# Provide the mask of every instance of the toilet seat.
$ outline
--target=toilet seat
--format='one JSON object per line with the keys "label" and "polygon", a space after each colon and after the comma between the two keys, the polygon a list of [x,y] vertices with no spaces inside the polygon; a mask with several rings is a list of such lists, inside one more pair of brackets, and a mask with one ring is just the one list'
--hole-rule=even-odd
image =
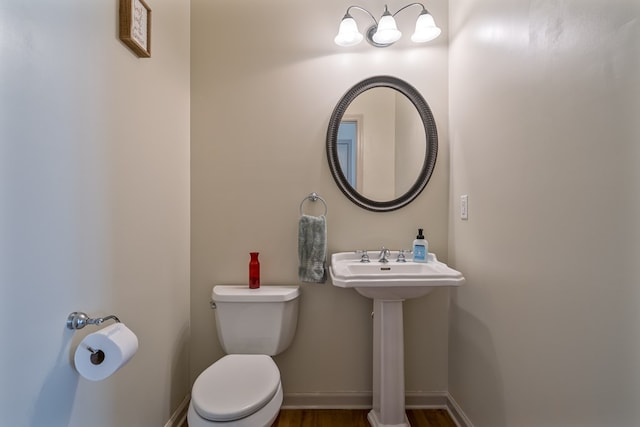
{"label": "toilet seat", "polygon": [[247,417],[261,409],[271,401],[278,391],[280,386],[280,373],[274,361],[268,355],[241,355],[237,354],[225,356],[206,369],[195,381],[192,391],[192,405],[197,414],[206,420],[221,422],[236,420]]}

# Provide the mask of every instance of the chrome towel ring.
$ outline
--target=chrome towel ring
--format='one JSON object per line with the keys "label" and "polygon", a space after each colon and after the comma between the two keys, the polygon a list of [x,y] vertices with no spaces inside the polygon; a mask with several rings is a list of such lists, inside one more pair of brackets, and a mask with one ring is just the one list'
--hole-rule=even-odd
{"label": "chrome towel ring", "polygon": [[328,209],[326,201],[315,192],[311,193],[303,199],[299,207],[300,215],[303,215],[303,207],[304,203],[308,200],[313,201],[311,202],[321,201],[324,206],[324,214],[322,215],[326,216],[328,211]]}

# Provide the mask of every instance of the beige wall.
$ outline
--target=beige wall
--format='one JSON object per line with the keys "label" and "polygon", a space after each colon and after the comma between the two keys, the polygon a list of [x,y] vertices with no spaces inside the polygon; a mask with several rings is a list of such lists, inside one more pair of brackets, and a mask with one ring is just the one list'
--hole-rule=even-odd
{"label": "beige wall", "polygon": [[[39,1],[5,0],[0,8],[0,293],[0,424],[8,426],[141,426],[156,427],[164,425],[189,391],[188,366],[189,311],[189,2],[153,0],[152,59],[138,59],[117,38],[118,1]],[[69,313],[78,309],[96,317],[115,313],[139,336],[140,349],[128,365],[104,382],[90,382],[79,377],[71,365],[71,357],[80,338],[98,328],[92,325],[74,333],[64,326]]]}
{"label": "beige wall", "polygon": [[[464,273],[469,282],[455,293],[449,315],[446,290],[406,303],[407,389],[411,392],[449,391],[475,426],[634,426],[640,423],[638,266],[638,148],[640,106],[638,4],[629,0],[612,3],[603,0],[555,2],[453,0],[450,4],[452,29],[449,74],[446,37],[429,47],[376,50],[364,45],[345,51],[331,42],[347,4],[304,4],[300,2],[192,1],[191,107],[189,65],[189,4],[167,0],[153,1],[153,58],[140,61],[116,39],[117,2],[4,1],[0,21],[0,304],[1,319],[0,400],[1,423],[14,426],[163,425],[188,392],[191,380],[222,354],[208,302],[213,283],[245,283],[249,250],[261,251],[263,284],[297,284],[296,238],[298,207],[304,195],[317,190],[329,203],[329,252],[360,248],[409,247],[418,226],[425,228],[433,250]],[[342,94],[357,81],[381,73],[406,79],[423,93],[435,115],[440,138],[438,165],[429,187],[413,204],[394,213],[374,214],[355,207],[336,189],[327,167],[324,142],[330,112]],[[364,395],[371,390],[371,301],[329,285],[301,284],[303,292],[298,334],[292,347],[277,358],[288,395],[351,393]],[[78,341],[93,327],[75,333],[64,329],[65,316],[77,309],[96,315],[117,314],[139,335],[140,351],[124,369],[103,383],[80,380],[69,362]],[[192,123],[192,285],[189,291],[189,119]],[[446,32],[447,3],[439,0],[428,5]],[[459,195],[470,194],[470,221],[457,219]],[[192,325],[191,358],[188,353],[190,304]],[[449,127],[452,151],[449,170]],[[369,6],[382,10],[382,1]]]}
{"label": "beige wall", "polygon": [[[374,49],[365,44],[349,50],[335,46],[332,41],[349,2],[302,2],[290,0],[273,2],[193,0],[192,5],[192,344],[192,379],[223,354],[215,333],[214,314],[208,305],[213,284],[247,283],[248,251],[260,251],[263,284],[297,284],[297,225],[300,201],[311,192],[318,192],[328,203],[328,244],[330,253],[365,248],[410,248],[418,227],[424,227],[434,251],[445,260],[447,251],[448,200],[447,37],[427,47],[411,48],[407,35],[403,43],[391,49]],[[432,107],[440,134],[440,149],[436,171],[427,189],[412,205],[392,213],[372,213],[356,207],[339,192],[330,174],[325,153],[325,136],[331,112],[343,93],[363,78],[387,73],[405,79],[420,90]],[[291,348],[276,358],[287,394],[354,392],[366,394],[371,391],[371,318],[372,302],[350,290],[338,289],[329,284],[303,284],[298,333]],[[447,389],[447,290],[406,303],[407,387],[409,391],[442,391]],[[446,31],[447,2],[434,1],[432,11]],[[381,14],[384,3],[376,0],[367,6]],[[401,19],[400,25],[410,33],[412,24]],[[313,206],[305,205],[307,213],[313,212]]]}
{"label": "beige wall", "polygon": [[[454,293],[449,358],[450,391],[476,427],[527,426],[640,426],[640,339],[639,263],[640,163],[640,33],[638,24],[640,5],[637,1],[573,0],[558,2],[514,0],[479,1],[455,0],[450,3],[452,33],[450,51],[451,205],[449,260],[467,276],[467,284]],[[457,216],[459,195],[469,194],[469,221],[463,222]]]}
{"label": "beige wall", "polygon": [[[611,3],[603,0],[555,2],[452,0],[451,7],[452,38],[449,75],[446,37],[429,47],[376,50],[364,45],[345,51],[331,42],[347,4],[304,4],[300,2],[192,1],[191,108],[189,104],[189,3],[154,0],[153,58],[138,60],[116,38],[117,2],[8,1],[0,13],[0,305],[3,354],[0,364],[0,411],[3,425],[64,426],[163,425],[188,392],[191,380],[222,354],[208,302],[213,283],[245,283],[249,250],[261,251],[263,284],[297,284],[296,238],[298,207],[304,195],[317,190],[329,203],[329,252],[360,248],[409,247],[418,226],[425,228],[433,250],[464,273],[469,282],[455,293],[449,315],[446,290],[405,304],[408,392],[445,391],[447,387],[475,426],[634,426],[640,423],[638,266],[638,148],[640,106],[638,5],[630,0]],[[357,81],[381,73],[406,79],[423,93],[435,115],[440,138],[438,165],[429,187],[413,204],[397,212],[376,215],[353,206],[335,187],[327,167],[324,145],[330,111],[343,93]],[[287,394],[366,394],[371,389],[371,301],[328,284],[304,284],[298,334],[291,349],[277,357]],[[138,334],[141,349],[129,365],[105,382],[93,383],[78,378],[69,361],[76,343],[93,328],[73,333],[64,328],[65,316],[78,309],[94,315],[117,314]],[[189,291],[189,119],[192,124],[192,285]],[[428,5],[446,31],[447,3],[439,0]],[[457,219],[459,195],[470,194],[470,220]],[[191,358],[188,354],[190,304],[192,325]],[[447,352],[448,316],[451,320],[450,346]],[[449,171],[449,126],[453,153]],[[382,10],[382,1],[368,6]]]}

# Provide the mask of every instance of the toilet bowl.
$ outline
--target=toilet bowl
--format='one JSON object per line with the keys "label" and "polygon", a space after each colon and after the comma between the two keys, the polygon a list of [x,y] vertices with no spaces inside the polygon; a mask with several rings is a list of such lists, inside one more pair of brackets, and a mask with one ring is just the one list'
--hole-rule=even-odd
{"label": "toilet bowl", "polygon": [[268,355],[227,355],[206,369],[197,379],[193,386],[191,404],[189,410],[189,427],[226,426],[243,427],[270,426],[277,416],[283,399],[283,394],[280,379],[280,373],[275,363]]}
{"label": "toilet bowl", "polygon": [[216,310],[216,324],[219,339],[227,355],[218,360],[202,372],[194,382],[187,418],[190,427],[269,427],[278,415],[283,399],[283,394],[278,367],[270,356],[281,353],[289,346],[294,336],[297,322],[299,287],[265,286],[258,289],[249,289],[245,286],[215,286],[211,296]]}

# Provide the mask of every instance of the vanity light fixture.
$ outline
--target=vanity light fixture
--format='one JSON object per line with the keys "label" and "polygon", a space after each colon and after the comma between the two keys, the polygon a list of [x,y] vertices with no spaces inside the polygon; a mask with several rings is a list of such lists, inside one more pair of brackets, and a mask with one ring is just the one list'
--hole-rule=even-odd
{"label": "vanity light fixture", "polygon": [[423,4],[415,2],[404,6],[392,15],[389,11],[387,5],[381,18],[378,22],[373,14],[366,9],[355,5],[349,6],[340,24],[339,31],[334,41],[337,45],[345,47],[353,46],[361,42],[364,37],[359,31],[356,22],[349,12],[353,9],[360,10],[368,14],[374,22],[368,29],[366,33],[366,39],[373,47],[386,47],[391,45],[400,39],[402,34],[398,29],[394,18],[398,13],[412,6],[417,5],[422,7],[422,11],[417,19],[414,33],[411,37],[411,40],[416,43],[421,43],[431,41],[440,35],[441,29],[436,26],[433,18]]}

